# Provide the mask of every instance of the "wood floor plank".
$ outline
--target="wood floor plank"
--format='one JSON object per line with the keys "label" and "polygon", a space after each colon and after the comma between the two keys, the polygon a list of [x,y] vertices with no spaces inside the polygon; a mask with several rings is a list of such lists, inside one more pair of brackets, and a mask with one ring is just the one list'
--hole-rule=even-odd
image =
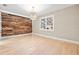
{"label": "wood floor plank", "polygon": [[0,41],[0,55],[79,55],[79,45],[71,43],[61,41],[53,39],[49,39],[49,38],[42,37],[35,35],[30,34],[30,35],[19,36],[13,37],[8,38],[5,40]]}

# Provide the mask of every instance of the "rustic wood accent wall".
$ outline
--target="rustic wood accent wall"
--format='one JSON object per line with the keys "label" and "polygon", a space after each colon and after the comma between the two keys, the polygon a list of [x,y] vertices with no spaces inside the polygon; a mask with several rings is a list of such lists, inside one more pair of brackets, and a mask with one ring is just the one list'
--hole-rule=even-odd
{"label": "rustic wood accent wall", "polygon": [[6,36],[15,35],[22,34],[31,33],[32,31],[32,20],[31,20],[28,18],[23,17],[10,14],[4,13],[3,12],[1,13],[2,19],[2,36]]}

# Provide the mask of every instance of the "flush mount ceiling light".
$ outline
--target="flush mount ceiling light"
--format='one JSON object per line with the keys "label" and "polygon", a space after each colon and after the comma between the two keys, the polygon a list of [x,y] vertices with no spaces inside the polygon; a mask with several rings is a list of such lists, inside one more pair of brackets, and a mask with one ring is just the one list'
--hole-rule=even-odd
{"label": "flush mount ceiling light", "polygon": [[28,12],[31,12],[33,8],[31,7],[34,7],[35,12],[40,12],[40,9],[38,9],[42,7],[41,6],[40,4],[20,4],[19,6],[21,7]]}

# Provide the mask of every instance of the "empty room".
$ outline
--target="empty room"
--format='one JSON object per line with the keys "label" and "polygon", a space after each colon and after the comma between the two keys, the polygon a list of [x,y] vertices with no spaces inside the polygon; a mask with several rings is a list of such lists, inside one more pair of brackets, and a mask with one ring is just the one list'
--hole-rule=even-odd
{"label": "empty room", "polygon": [[79,55],[79,5],[77,4],[0,4],[0,55]]}

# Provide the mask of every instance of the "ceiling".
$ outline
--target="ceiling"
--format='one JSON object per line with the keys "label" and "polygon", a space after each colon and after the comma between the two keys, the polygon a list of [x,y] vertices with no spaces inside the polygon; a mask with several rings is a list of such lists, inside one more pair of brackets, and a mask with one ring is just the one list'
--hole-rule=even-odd
{"label": "ceiling", "polygon": [[44,16],[45,15],[53,12],[64,8],[72,6],[72,4],[8,4],[5,6],[4,7],[1,3],[0,5],[0,9],[6,11],[19,14],[27,16],[30,16],[30,12],[32,11],[32,7],[34,7],[36,12],[38,16]]}

